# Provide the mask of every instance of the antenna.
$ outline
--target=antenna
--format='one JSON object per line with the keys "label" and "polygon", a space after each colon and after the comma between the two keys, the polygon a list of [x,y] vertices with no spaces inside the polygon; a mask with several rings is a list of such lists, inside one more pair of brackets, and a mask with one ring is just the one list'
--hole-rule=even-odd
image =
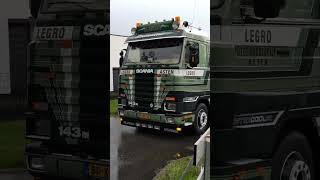
{"label": "antenna", "polygon": [[193,17],[191,23],[192,25],[194,23],[195,15],[196,8],[197,4],[197,0],[194,0],[194,6],[193,13]]}

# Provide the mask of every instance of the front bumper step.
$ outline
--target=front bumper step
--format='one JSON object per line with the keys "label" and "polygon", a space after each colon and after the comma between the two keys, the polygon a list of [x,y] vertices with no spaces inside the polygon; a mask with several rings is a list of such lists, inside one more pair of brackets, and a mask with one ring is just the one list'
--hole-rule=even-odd
{"label": "front bumper step", "polygon": [[162,131],[161,130],[168,132],[178,133],[182,131],[182,129],[186,127],[186,126],[174,124],[161,123],[152,121],[143,121],[135,119],[130,119],[126,118],[121,120],[121,124],[133,127],[139,127],[149,129],[158,130]]}

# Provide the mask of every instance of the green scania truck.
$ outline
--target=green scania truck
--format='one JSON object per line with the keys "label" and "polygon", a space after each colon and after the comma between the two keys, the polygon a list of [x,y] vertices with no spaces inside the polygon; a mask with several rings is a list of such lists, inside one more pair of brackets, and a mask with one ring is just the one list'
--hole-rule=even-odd
{"label": "green scania truck", "polygon": [[126,41],[128,46],[124,57],[122,51],[119,87],[119,115],[123,125],[167,131],[179,132],[186,127],[193,127],[196,133],[202,133],[209,127],[208,110],[210,102],[209,94],[210,80],[209,65],[209,38],[202,32],[198,29],[191,26],[186,21],[182,23],[179,16],[171,20],[145,24],[137,23],[136,27],[132,29],[132,36],[128,37]]}
{"label": "green scania truck", "polygon": [[211,179],[218,180],[320,180],[320,148],[320,76],[319,72],[320,66],[319,59],[320,21],[319,0],[212,0],[211,5],[211,67],[211,99],[210,116],[212,120],[211,137]]}

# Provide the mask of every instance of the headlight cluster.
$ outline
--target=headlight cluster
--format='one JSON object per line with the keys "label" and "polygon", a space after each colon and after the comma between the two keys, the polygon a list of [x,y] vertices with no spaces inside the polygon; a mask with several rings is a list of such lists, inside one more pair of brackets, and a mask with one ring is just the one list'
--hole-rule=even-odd
{"label": "headlight cluster", "polygon": [[175,112],[176,110],[176,97],[172,96],[169,96],[165,98],[166,102],[164,104],[164,110],[167,111]]}
{"label": "headlight cluster", "polygon": [[193,97],[187,97],[183,98],[183,102],[196,102],[198,100],[199,96],[195,96]]}
{"label": "headlight cluster", "polygon": [[164,107],[166,111],[174,111],[175,113],[176,109],[176,103],[171,102],[167,102],[167,104],[166,102]]}

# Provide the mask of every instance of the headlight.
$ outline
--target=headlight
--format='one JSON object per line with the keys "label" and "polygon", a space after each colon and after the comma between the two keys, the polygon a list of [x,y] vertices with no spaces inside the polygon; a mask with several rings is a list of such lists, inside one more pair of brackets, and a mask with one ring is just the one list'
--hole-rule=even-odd
{"label": "headlight", "polygon": [[40,170],[44,170],[45,166],[44,167],[44,162],[43,158],[39,157],[29,157],[29,167],[32,169]]}
{"label": "headlight", "polygon": [[196,97],[187,97],[183,98],[183,102],[196,102],[198,100],[199,96],[194,96]]}
{"label": "headlight", "polygon": [[171,102],[166,102],[168,103],[165,103],[164,107],[165,111],[170,111],[175,112],[176,110],[176,104]]}

